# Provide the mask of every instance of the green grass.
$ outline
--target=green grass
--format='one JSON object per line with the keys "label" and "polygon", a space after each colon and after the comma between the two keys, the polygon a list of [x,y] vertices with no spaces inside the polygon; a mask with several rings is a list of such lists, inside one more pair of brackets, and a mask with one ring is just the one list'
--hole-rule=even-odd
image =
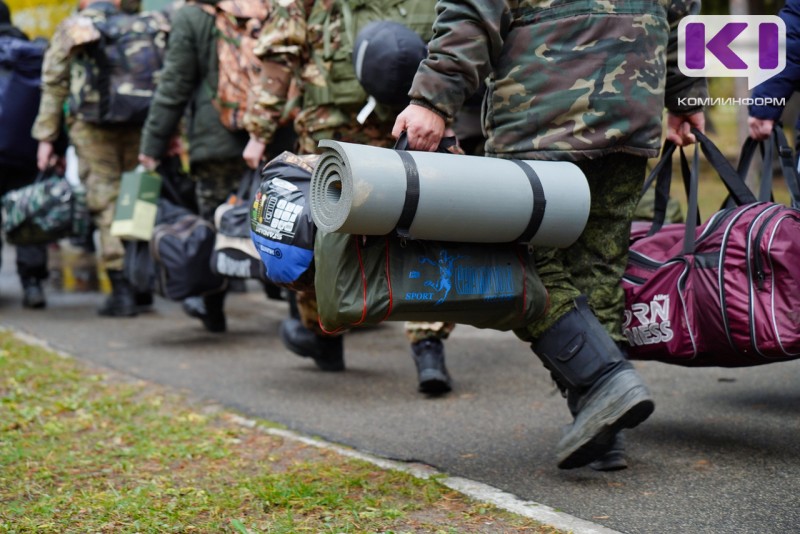
{"label": "green grass", "polygon": [[469,499],[432,480],[421,480],[400,472],[380,470],[366,462],[348,459],[330,451],[283,439],[237,423],[237,416],[214,405],[202,404],[153,385],[108,372],[89,369],[80,362],[22,342],[7,332],[0,331],[0,533],[168,532],[248,533],[265,532],[522,532],[553,533],[558,531]]}

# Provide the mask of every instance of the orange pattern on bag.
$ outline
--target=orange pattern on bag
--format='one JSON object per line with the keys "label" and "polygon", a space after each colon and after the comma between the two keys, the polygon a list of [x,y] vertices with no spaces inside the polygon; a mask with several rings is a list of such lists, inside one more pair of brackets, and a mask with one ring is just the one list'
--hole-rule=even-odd
{"label": "orange pattern on bag", "polygon": [[242,130],[251,88],[258,87],[261,70],[261,61],[253,52],[264,23],[270,12],[268,4],[263,0],[222,0],[214,6],[200,5],[202,9],[215,17],[215,32],[217,39],[217,50],[219,65],[219,78],[213,102],[220,115],[220,120],[225,127],[233,131]]}

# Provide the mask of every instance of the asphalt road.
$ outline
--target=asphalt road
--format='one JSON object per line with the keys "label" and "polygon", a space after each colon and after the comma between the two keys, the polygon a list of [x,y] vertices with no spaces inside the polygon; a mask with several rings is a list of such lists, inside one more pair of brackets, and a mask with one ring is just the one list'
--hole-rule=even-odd
{"label": "asphalt road", "polygon": [[132,319],[99,318],[94,311],[104,297],[97,293],[61,293],[48,290],[48,309],[40,311],[23,310],[9,246],[5,248],[0,280],[0,324],[30,333],[77,357],[220,402],[246,414],[282,423],[290,428],[390,458],[421,461],[452,475],[474,479],[589,521],[626,533],[800,533],[800,362],[788,362],[747,369],[689,369],[652,362],[637,363],[656,399],[656,413],[640,427],[627,433],[630,469],[614,473],[597,473],[587,468],[565,471],[556,469],[553,456],[561,426],[570,420],[566,407],[537,358],[511,334],[458,326],[446,344],[449,365],[456,389],[445,398],[433,399],[417,394],[415,372],[400,323],[351,333],[345,341],[347,372],[330,374],[317,371],[312,362],[293,355],[282,347],[276,331],[287,310],[284,302],[267,300],[253,285],[248,292],[231,294],[227,304],[229,332],[221,335],[207,334],[198,321],[184,316],[178,304],[159,299],[153,311]]}

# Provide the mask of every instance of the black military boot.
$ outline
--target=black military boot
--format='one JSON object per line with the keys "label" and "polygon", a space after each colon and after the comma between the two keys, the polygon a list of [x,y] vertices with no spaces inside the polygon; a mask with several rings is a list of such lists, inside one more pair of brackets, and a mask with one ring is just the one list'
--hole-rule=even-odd
{"label": "black military boot", "polygon": [[[616,434],[609,450],[604,454],[589,464],[589,467],[597,471],[615,471],[627,468],[627,460],[625,454],[625,448],[623,432],[621,431]],[[553,376],[557,386],[561,392],[563,397],[567,399],[569,409],[574,418],[577,414],[577,395],[569,395],[567,389]]]}
{"label": "black military boot", "polygon": [[440,395],[449,392],[452,388],[450,376],[445,365],[444,347],[442,341],[436,338],[429,338],[412,343],[411,348],[414,361],[417,368],[420,392],[431,395]]}
{"label": "black military boot", "polygon": [[224,303],[226,292],[223,291],[212,294],[203,296],[203,302],[205,309],[205,314],[200,318],[206,330],[213,333],[222,333],[226,331],[226,318],[224,312]]}
{"label": "black military boot", "polygon": [[41,282],[38,278],[23,278],[21,282],[23,290],[23,305],[25,308],[36,309],[43,309],[46,305],[46,301]]}
{"label": "black military boot", "polygon": [[319,369],[330,372],[344,371],[345,367],[343,351],[343,336],[327,336],[317,335],[302,324],[301,320],[294,318],[290,318],[282,321],[280,328],[280,337],[287,349],[300,356],[312,358]]}
{"label": "black military boot", "polygon": [[107,298],[103,305],[98,310],[98,314],[102,316],[115,317],[135,317],[138,313],[135,297],[135,291],[121,270],[108,270],[107,272],[112,288],[112,293]]}
{"label": "black military boot", "polygon": [[624,428],[633,428],[645,420],[654,411],[654,403],[645,384],[589,308],[585,296],[575,300],[576,307],[560,319],[531,346],[533,350],[555,377],[567,390],[568,401],[575,414],[575,419],[557,446],[558,468],[569,469],[584,466],[600,458],[611,450],[618,432]]}

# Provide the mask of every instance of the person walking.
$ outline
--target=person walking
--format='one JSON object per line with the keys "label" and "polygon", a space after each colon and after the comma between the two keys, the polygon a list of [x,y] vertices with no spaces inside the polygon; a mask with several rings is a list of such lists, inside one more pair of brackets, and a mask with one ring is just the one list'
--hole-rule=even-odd
{"label": "person walking", "polygon": [[[358,2],[322,0],[312,1],[292,0],[278,4],[276,15],[264,30],[255,51],[262,60],[262,85],[256,93],[245,121],[251,138],[243,155],[252,168],[261,160],[264,149],[271,141],[278,118],[293,115],[292,106],[300,102],[294,125],[299,138],[299,154],[316,154],[319,141],[327,139],[392,148],[391,128],[393,115],[403,105],[372,102],[358,78],[353,59],[359,31],[367,26],[362,20],[391,20],[404,26],[407,32],[397,34],[395,25],[373,35],[386,46],[393,46],[399,54],[394,65],[415,61],[405,80],[389,66],[362,78],[374,80],[376,75],[386,81],[400,82],[392,90],[407,88],[416,65],[425,54],[425,41],[430,37],[436,2],[431,0]],[[280,334],[285,346],[298,355],[312,358],[320,369],[327,371],[341,371],[345,369],[343,335],[328,335],[319,327],[316,297],[313,288],[295,293],[296,303],[290,310],[290,317],[281,323]],[[452,390],[452,380],[446,367],[443,341],[449,336],[455,324],[446,322],[406,323],[406,332],[417,371],[419,392],[439,396]],[[289,97],[294,73],[298,73],[295,83],[300,95],[296,101]],[[400,93],[402,103],[407,101],[403,89]],[[408,45],[398,49],[398,42]]]}
{"label": "person walking", "polygon": [[626,262],[631,221],[639,196],[647,158],[657,156],[662,135],[662,108],[668,108],[667,138],[680,145],[695,141],[690,128],[703,129],[704,121],[701,109],[681,106],[677,97],[704,95],[705,80],[681,76],[675,61],[675,33],[680,17],[700,12],[698,0],[599,3],[591,1],[534,3],[516,1],[440,0],[428,56],[420,65],[409,93],[411,104],[396,117],[393,136],[406,132],[412,149],[435,151],[446,127],[482,80],[487,80],[484,119],[486,156],[499,158],[572,161],[581,168],[589,183],[592,200],[587,226],[578,241],[566,249],[534,248],[534,264],[549,294],[550,307],[544,317],[515,332],[543,362],[566,397],[573,419],[556,448],[558,467],[566,469],[584,466],[621,450],[617,433],[645,421],[654,410],[654,401],[642,379],[626,358],[622,327],[624,296],[619,284]]}
{"label": "person walking", "polygon": [[[220,120],[220,114],[213,102],[220,71],[215,30],[215,17],[202,6],[213,7],[217,2],[213,0],[200,0],[181,6],[171,18],[172,28],[161,78],[143,129],[138,159],[147,169],[155,169],[168,152],[172,139],[176,136],[180,122],[186,112],[186,137],[188,144],[190,175],[195,182],[196,197],[200,216],[213,224],[214,212],[237,188],[247,168],[241,154],[248,141],[248,134],[244,129],[234,130],[226,128]],[[187,300],[184,307],[192,315],[201,319],[206,330],[217,333],[225,332],[227,328],[224,306],[226,290],[202,296],[202,306],[197,306],[193,298]]]}
{"label": "person walking", "polygon": [[[0,77],[6,78],[6,83],[0,83],[0,196],[10,191],[30,184],[35,180],[37,173],[37,142],[29,133],[37,113],[40,96],[39,80],[46,43],[42,40],[31,41],[24,32],[12,24],[11,13],[7,4],[0,0],[0,71]],[[47,245],[16,245],[16,268],[23,291],[22,305],[27,308],[42,309],[47,305],[43,285],[48,276],[47,259]],[[19,77],[23,83],[12,83],[13,77]],[[24,88],[25,94],[14,93]],[[0,248],[3,239],[0,235]]]}
{"label": "person walking", "polygon": [[[758,141],[767,139],[772,131],[775,122],[780,120],[785,106],[773,103],[782,100],[786,103],[793,92],[800,90],[800,0],[787,0],[783,8],[779,11],[778,15],[784,22],[786,26],[786,66],[781,72],[756,86],[751,93],[753,102],[748,109],[748,129],[751,138]],[[800,116],[797,120],[796,130],[800,133]],[[754,102],[763,102],[758,105]]]}
{"label": "person walking", "polygon": [[[89,0],[81,3],[81,11],[59,24],[45,55],[42,76],[42,97],[32,133],[38,141],[37,162],[40,171],[52,166],[54,158],[54,144],[66,122],[71,140],[86,173],[87,203],[95,226],[100,233],[101,256],[112,286],[112,293],[98,310],[99,315],[111,317],[131,317],[137,315],[139,306],[152,304],[152,293],[137,294],[123,273],[125,250],[122,241],[110,233],[122,173],[136,168],[141,125],[150,101],[155,75],[161,64],[169,26],[166,17],[158,11],[143,15],[126,14],[119,9],[119,0]],[[106,52],[110,47],[114,50],[113,57]],[[65,104],[68,112],[64,115]]]}

